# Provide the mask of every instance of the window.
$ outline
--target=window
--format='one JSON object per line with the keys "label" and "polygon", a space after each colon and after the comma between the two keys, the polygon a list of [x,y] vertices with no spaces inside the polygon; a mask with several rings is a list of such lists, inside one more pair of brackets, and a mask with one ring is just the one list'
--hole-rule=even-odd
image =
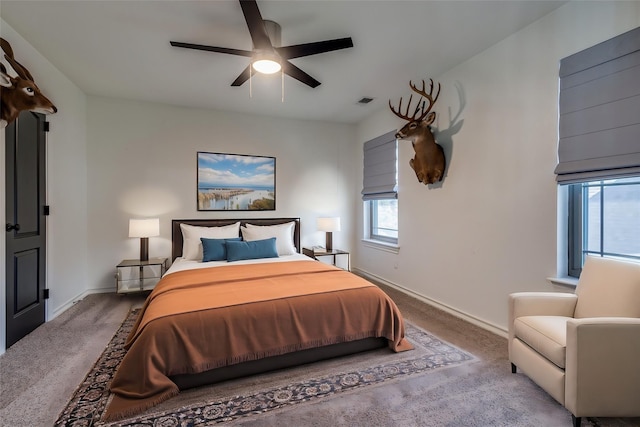
{"label": "window", "polygon": [[397,183],[397,142],[395,138],[396,131],[392,131],[365,143],[363,149],[363,184],[362,197],[364,201],[365,223],[364,238],[385,243],[398,244],[398,224]]}
{"label": "window", "polygon": [[613,257],[635,260],[640,262],[640,177],[625,178],[593,181],[569,185],[569,259],[568,274],[578,278],[586,255]]}
{"label": "window", "polygon": [[367,202],[369,214],[369,239],[374,240],[397,244],[398,238],[398,210],[397,199],[384,199],[380,200],[371,200]]}

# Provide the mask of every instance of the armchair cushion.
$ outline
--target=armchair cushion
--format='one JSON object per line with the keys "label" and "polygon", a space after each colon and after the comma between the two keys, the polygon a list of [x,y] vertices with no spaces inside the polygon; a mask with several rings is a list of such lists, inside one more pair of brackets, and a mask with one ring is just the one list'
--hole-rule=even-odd
{"label": "armchair cushion", "polygon": [[514,324],[514,329],[515,337],[521,340],[547,359],[560,368],[565,369],[566,351],[566,339],[567,321],[571,318],[562,316],[523,316],[515,319]]}
{"label": "armchair cushion", "polygon": [[624,262],[609,258],[587,257],[576,290],[578,298],[574,318],[601,317],[621,317],[640,318],[640,263]]}

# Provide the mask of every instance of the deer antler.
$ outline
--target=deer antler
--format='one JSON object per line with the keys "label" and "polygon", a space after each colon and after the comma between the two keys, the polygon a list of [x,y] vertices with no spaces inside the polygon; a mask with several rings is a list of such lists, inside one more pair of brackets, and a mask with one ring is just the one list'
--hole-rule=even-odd
{"label": "deer antler", "polygon": [[[412,95],[410,96],[406,111],[403,115],[401,112],[402,106],[402,98],[401,96],[397,111],[394,108],[389,99],[389,106],[393,113],[400,118],[410,122],[423,120],[431,110],[439,96],[441,87],[439,82],[438,85],[438,90],[435,96],[435,98],[433,97],[434,83],[432,79],[430,79],[430,92],[426,94],[426,84],[424,80],[422,80],[422,90],[419,89],[410,81],[409,85],[412,90],[421,96],[418,102],[415,110],[412,116],[409,116],[409,112],[412,100]],[[429,106],[425,109],[426,102],[422,100],[425,99],[429,101]]]}
{"label": "deer antler", "polygon": [[416,85],[415,85],[410,81],[409,85],[413,91],[419,94],[423,97],[429,101],[429,106],[425,111],[425,105],[423,101],[422,108],[422,112],[421,117],[417,120],[422,120],[431,110],[438,98],[440,93],[441,87],[440,83],[438,83],[438,90],[436,94],[435,98],[433,97],[434,83],[432,79],[430,79],[430,91],[428,95],[426,92],[426,85],[424,80],[422,80],[422,90],[418,89]]}
{"label": "deer antler", "polygon": [[[424,117],[423,114],[420,118],[416,119],[416,115],[420,110],[420,103],[422,100],[422,98],[419,99],[418,103],[414,112],[412,116],[409,116],[409,111],[411,107],[412,95],[410,95],[409,101],[406,108],[406,113],[404,114],[401,113],[402,105],[402,96],[400,99],[398,108],[397,112],[391,104],[391,100],[389,100],[389,106],[393,113],[400,118],[404,120],[411,121],[419,121]],[[424,108],[424,101],[423,106]]]}

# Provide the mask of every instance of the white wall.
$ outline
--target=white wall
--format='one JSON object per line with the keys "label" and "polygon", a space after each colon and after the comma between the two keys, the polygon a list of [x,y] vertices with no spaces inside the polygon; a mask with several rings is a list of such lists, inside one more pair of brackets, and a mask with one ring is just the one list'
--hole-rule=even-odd
{"label": "white wall", "polygon": [[[51,297],[47,304],[47,320],[53,318],[70,305],[73,299],[85,291],[87,284],[87,259],[86,134],[86,99],[82,91],[69,80],[4,21],[0,21],[2,37],[12,45],[16,59],[30,71],[39,87],[58,108],[58,113],[47,117],[52,128],[47,137],[47,202],[51,207],[51,214],[47,219],[47,260],[46,285],[50,290]],[[5,244],[6,236],[3,232],[0,241],[0,284],[0,354],[4,351],[5,335],[5,287],[6,269]],[[0,157],[2,168],[0,186],[3,190],[0,205],[1,215],[6,218],[5,201],[5,143],[4,129],[1,133],[2,147]]]}
{"label": "white wall", "polygon": [[[87,154],[88,188],[88,258],[89,274],[88,287],[93,290],[114,290],[114,268],[122,259],[139,258],[139,239],[128,239],[128,219],[143,217],[159,217],[161,221],[161,237],[150,238],[150,256],[171,256],[171,219],[235,217],[302,217],[302,244],[322,244],[325,236],[316,230],[316,216],[338,215],[343,218],[343,232],[335,233],[336,245],[343,247],[347,244],[353,227],[350,220],[354,154],[355,126],[312,121],[288,120],[226,112],[187,108],[90,96],[88,103],[88,125],[89,145]],[[196,208],[196,156],[198,151],[269,156],[276,157],[276,210],[257,212],[198,212]]]}
{"label": "white wall", "polygon": [[[526,290],[552,291],[568,289],[555,287],[544,279],[555,275],[557,267],[556,248],[556,186],[554,173],[557,157],[557,130],[558,66],[561,58],[640,26],[640,2],[571,2],[441,76],[422,76],[419,70],[399,70],[409,80],[433,77],[442,84],[442,94],[435,107],[438,114],[436,125],[448,156],[448,172],[443,183],[432,188],[419,184],[407,162],[414,153],[408,142],[399,142],[399,254],[393,254],[358,244],[352,262],[359,270],[397,285],[498,332],[506,329],[508,293]],[[387,109],[358,124],[357,154],[362,158],[362,144],[370,139],[404,124]],[[448,133],[450,114],[454,116],[462,107],[460,131],[451,137]],[[362,230],[362,203],[357,203],[357,229]],[[358,185],[354,190],[355,198],[361,189]]]}

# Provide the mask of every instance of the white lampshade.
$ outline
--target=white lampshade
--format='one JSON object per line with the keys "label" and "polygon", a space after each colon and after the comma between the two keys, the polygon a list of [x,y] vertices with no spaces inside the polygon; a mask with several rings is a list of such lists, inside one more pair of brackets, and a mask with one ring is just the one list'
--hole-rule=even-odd
{"label": "white lampshade", "polygon": [[252,63],[252,67],[258,72],[265,74],[272,74],[276,72],[280,71],[281,67],[280,58],[275,52],[263,52],[258,53],[255,57],[255,59]]}
{"label": "white lampshade", "polygon": [[257,61],[253,62],[253,68],[257,71],[263,74],[272,74],[277,72],[281,70],[281,66],[278,62],[268,59],[257,60]]}
{"label": "white lampshade", "polygon": [[322,218],[317,218],[317,228],[319,231],[332,232],[340,231],[340,217],[324,217]]}
{"label": "white lampshade", "polygon": [[149,219],[130,219],[129,224],[129,237],[150,237],[159,236],[159,218],[151,218]]}

